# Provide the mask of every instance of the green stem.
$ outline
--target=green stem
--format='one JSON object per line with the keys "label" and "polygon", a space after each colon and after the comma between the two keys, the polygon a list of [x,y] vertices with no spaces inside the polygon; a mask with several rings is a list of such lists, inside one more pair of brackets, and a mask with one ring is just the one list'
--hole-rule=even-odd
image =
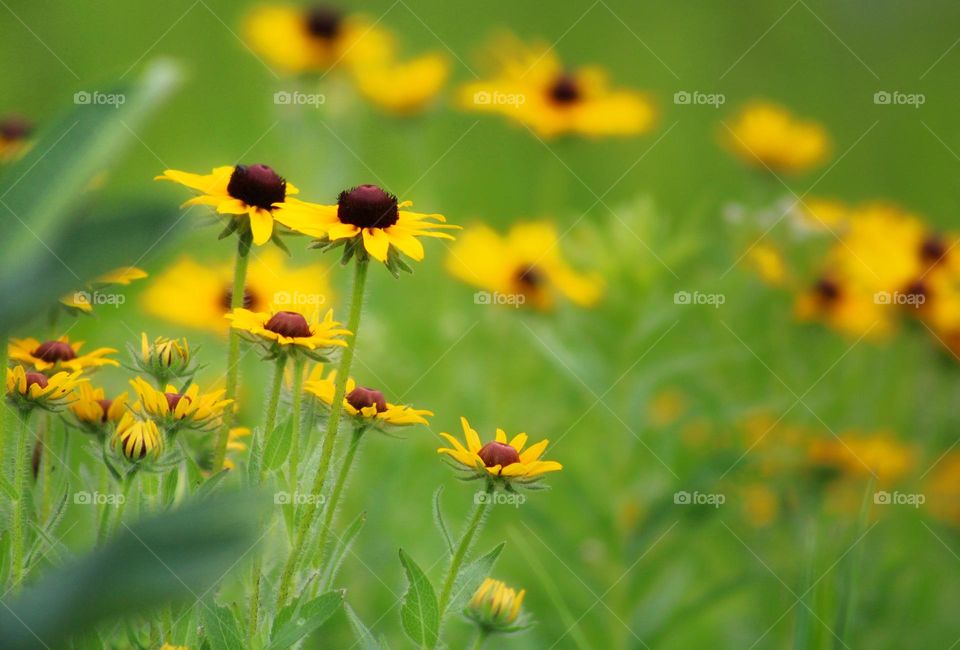
{"label": "green stem", "polygon": [[[256,636],[259,624],[260,589],[261,585],[262,559],[261,553],[257,552],[254,557],[253,565],[251,571],[251,580],[252,588],[249,603],[248,626],[248,647],[253,647],[253,640]],[[271,435],[275,427],[279,402],[287,356],[283,354],[277,358],[271,388],[267,402],[265,424],[261,435],[266,436]],[[263,482],[266,475],[261,463],[259,482]]]}
{"label": "green stem", "polygon": [[19,412],[19,422],[14,469],[14,489],[16,496],[13,507],[11,538],[11,563],[10,576],[11,584],[10,589],[14,592],[18,591],[24,576],[24,566],[25,534],[28,523],[29,505],[32,495],[32,483],[28,478],[31,449],[30,443],[31,433],[27,425],[29,414],[25,412]]}
{"label": "green stem", "polygon": [[484,644],[489,635],[489,631],[484,628],[479,629],[475,640],[472,646],[472,650],[480,650]]}
{"label": "green stem", "polygon": [[[339,472],[329,500],[325,505],[324,518],[319,534],[318,543],[314,546],[318,549],[321,558],[325,558],[325,549],[334,521],[339,503],[341,497],[350,472],[365,429],[361,426],[354,429],[348,449],[341,463]],[[326,559],[321,564],[320,576],[326,576]]]}
{"label": "green stem", "polygon": [[[10,409],[6,400],[6,392],[5,388],[0,393],[4,401],[0,406],[0,467],[6,466],[6,460],[5,456],[8,448],[6,436],[7,428],[7,413]],[[0,384],[5,387],[6,383],[6,377],[9,361],[8,338],[3,331],[0,335],[0,372],[3,372],[3,384]]]}
{"label": "green stem", "polygon": [[135,474],[126,476],[122,483],[122,497],[116,506],[116,510],[110,526],[111,535],[115,534],[121,525],[127,501],[129,500],[130,488],[135,478]]}
{"label": "green stem", "polygon": [[[235,263],[234,276],[231,297],[231,310],[242,307],[244,298],[247,270],[252,239],[252,235],[248,232],[238,237],[238,245]],[[227,367],[226,392],[225,398],[229,400],[236,400],[239,377],[239,363],[240,337],[238,331],[230,328]],[[217,473],[222,469],[230,430],[233,423],[234,403],[224,412],[223,423],[215,447],[212,472]]]}
{"label": "green stem", "polygon": [[493,483],[488,483],[486,490],[488,498],[476,500],[475,504],[466,529],[453,555],[438,601],[440,615],[442,619],[446,609],[454,583],[472,542],[482,522],[489,504],[493,500],[489,498],[493,493],[495,487]]}
{"label": "green stem", "polygon": [[301,357],[294,361],[294,373],[292,391],[292,434],[288,473],[293,492],[297,491],[299,484],[298,478],[299,468],[299,458],[301,446],[302,424],[302,412],[304,369],[304,361]]}
{"label": "green stem", "polygon": [[[347,328],[352,333],[347,336],[347,345],[343,350],[336,377],[334,396],[331,404],[327,430],[323,442],[320,461],[313,478],[311,494],[318,495],[322,492],[331,461],[348,379],[354,354],[360,321],[369,260],[356,258],[353,292]],[[280,583],[277,605],[278,609],[286,604],[294,576],[299,564],[309,533],[319,508],[307,508],[299,523],[293,547],[284,567]]]}

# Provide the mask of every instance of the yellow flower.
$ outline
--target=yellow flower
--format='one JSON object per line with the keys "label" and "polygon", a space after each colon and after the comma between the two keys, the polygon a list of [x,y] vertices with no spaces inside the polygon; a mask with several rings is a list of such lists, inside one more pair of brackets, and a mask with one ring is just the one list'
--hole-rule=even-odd
{"label": "yellow flower", "polygon": [[128,348],[135,364],[139,370],[150,375],[160,384],[165,384],[171,380],[191,376],[197,371],[197,365],[192,358],[189,343],[186,338],[178,339],[171,339],[163,337],[156,337],[152,344],[144,331],[141,335],[141,342],[139,355],[131,344]]}
{"label": "yellow flower", "polygon": [[527,47],[510,38],[495,43],[495,55],[500,67],[491,78],[468,83],[460,89],[459,104],[467,110],[497,113],[527,126],[543,138],[569,134],[589,136],[634,136],[650,131],[655,121],[656,111],[647,96],[637,91],[625,89],[611,89],[604,69],[593,66],[572,70],[565,67],[551,48],[543,44]]}
{"label": "yellow flower", "polygon": [[729,149],[749,165],[766,168],[776,172],[802,172],[820,164],[827,158],[830,150],[830,137],[819,123],[799,120],[783,107],[767,102],[756,102],[749,105],[738,115],[724,139]]}
{"label": "yellow flower", "polygon": [[163,439],[156,423],[150,419],[141,419],[128,410],[122,417],[113,436],[113,446],[127,459],[134,462],[141,461],[149,455],[154,456],[158,455],[163,448]]}
{"label": "yellow flower", "polygon": [[188,646],[173,645],[169,643],[165,643],[159,650],[190,650]]}
{"label": "yellow flower", "polygon": [[331,246],[341,243],[357,247],[355,252],[368,254],[377,260],[388,264],[398,258],[397,251],[417,261],[423,260],[424,250],[418,238],[427,237],[454,239],[451,235],[441,230],[460,228],[445,223],[445,218],[438,214],[421,214],[401,209],[413,205],[410,201],[398,202],[397,198],[375,185],[362,185],[339,194],[337,205],[321,205],[290,199],[278,207],[275,219],[295,231],[314,237]]}
{"label": "yellow flower", "polygon": [[120,394],[114,399],[106,399],[104,388],[94,388],[85,382],[80,384],[77,388],[75,401],[68,407],[79,427],[91,433],[101,433],[109,426],[118,422],[126,411],[128,396],[126,392]]}
{"label": "yellow flower", "polygon": [[439,434],[451,444],[453,448],[438,448],[438,453],[449,455],[456,462],[481,477],[501,478],[509,482],[517,481],[525,483],[537,480],[545,473],[562,470],[562,466],[559,462],[539,460],[549,443],[546,439],[524,449],[528,436],[524,433],[517,434],[509,442],[506,433],[501,429],[497,429],[495,441],[482,444],[477,432],[471,428],[466,418],[460,417],[467,446],[462,444],[453,436],[445,432]]}
{"label": "yellow flower", "polygon": [[259,246],[268,242],[274,234],[273,215],[274,205],[283,202],[287,196],[296,194],[300,191],[265,164],[216,167],[210,174],[203,175],[174,170],[167,170],[155,179],[173,181],[202,193],[198,196],[185,202],[183,206],[205,205],[213,207],[217,213],[230,216],[227,233],[237,229],[243,232],[249,230],[252,234],[253,243]]}
{"label": "yellow flower", "polygon": [[[342,409],[361,422],[374,426],[404,426],[416,424],[429,425],[424,416],[433,416],[432,411],[417,409],[403,405],[398,405],[387,402],[382,392],[369,388],[358,386],[353,378],[348,378]],[[304,384],[304,390],[317,398],[327,406],[331,405],[334,398],[336,370],[332,371],[324,378],[322,364],[318,364],[311,371],[310,376]]]}
{"label": "yellow flower", "polygon": [[355,66],[381,59],[392,49],[392,36],[376,24],[361,16],[350,15],[344,16],[334,9],[322,6],[310,8],[281,5],[264,5],[252,11],[245,22],[244,34],[252,49],[272,64],[289,72],[321,72],[340,65]]}
{"label": "yellow flower", "polygon": [[[225,334],[229,329],[223,316],[231,311],[233,262],[212,265],[200,263],[188,257],[182,257],[154,279],[144,294],[144,308],[150,314],[178,324]],[[328,266],[318,263],[297,267],[288,266],[286,255],[272,248],[252,256],[249,263],[243,306],[253,311],[267,311],[271,304],[309,306],[330,305],[333,299],[332,293],[326,281]]]}
{"label": "yellow flower", "polygon": [[58,372],[49,377],[39,372],[28,371],[22,366],[18,365],[6,370],[6,388],[7,396],[11,403],[21,411],[28,411],[38,407],[53,412],[73,402],[76,398],[75,389],[87,379],[81,377],[81,369],[70,372]]}
{"label": "yellow flower", "polygon": [[119,268],[104,274],[93,280],[85,289],[72,292],[61,297],[60,302],[68,308],[89,314],[93,311],[93,292],[97,289],[113,285],[128,285],[134,281],[147,277],[147,273],[140,269],[132,266]]}
{"label": "yellow flower", "polygon": [[477,589],[465,609],[464,614],[482,628],[486,633],[515,631],[521,628],[518,623],[525,594],[525,590],[516,591],[502,582],[488,577],[483,582]]}
{"label": "yellow flower", "polygon": [[[240,453],[245,452],[248,448],[247,444],[239,439],[251,436],[251,429],[244,427],[235,427],[230,429],[228,434],[227,451]],[[224,460],[224,468],[229,469],[234,469],[237,465],[231,457]]]}
{"label": "yellow flower", "polygon": [[346,342],[340,337],[351,333],[347,330],[340,328],[340,323],[333,320],[333,310],[328,310],[321,321],[316,313],[310,321],[301,313],[290,311],[255,312],[240,308],[228,314],[226,318],[230,320],[233,328],[239,330],[249,340],[262,346],[270,358],[287,353],[301,353],[314,360],[323,360],[323,353],[328,348],[335,346],[345,346]]}
{"label": "yellow flower", "polygon": [[809,289],[798,296],[795,302],[795,316],[802,321],[819,320],[836,330],[846,334],[858,337],[862,336],[881,337],[889,333],[893,325],[891,318],[893,312],[884,305],[877,302],[873,294],[850,284],[842,284],[830,277],[825,276],[820,279]]}
{"label": "yellow flower", "polygon": [[354,74],[357,86],[362,95],[375,104],[390,112],[405,115],[421,111],[440,92],[449,74],[449,63],[447,58],[437,53],[428,53],[403,62],[392,57],[388,60],[355,67]]}
{"label": "yellow flower", "polygon": [[597,303],[603,294],[603,283],[597,274],[578,274],[563,259],[559,246],[560,239],[553,225],[547,222],[529,222],[514,225],[506,236],[500,235],[487,226],[479,225],[469,228],[452,248],[446,259],[446,267],[456,278],[491,293],[488,300],[512,304],[529,304],[539,309],[550,309],[553,305],[557,294],[563,295],[579,306],[588,307]]}
{"label": "yellow flower", "polygon": [[827,230],[834,231],[843,230],[848,223],[850,216],[850,208],[842,202],[826,199],[806,199],[801,207],[800,215],[802,219],[801,223],[806,228],[812,230]]}
{"label": "yellow flower", "polygon": [[187,390],[182,392],[172,385],[167,385],[163,391],[158,390],[139,376],[129,382],[137,395],[139,402],[134,406],[135,410],[144,412],[155,420],[168,426],[172,429],[183,427],[196,430],[210,430],[220,426],[224,409],[234,401],[221,399],[226,391],[222,389],[201,394],[199,384],[191,384]]}
{"label": "yellow flower", "polygon": [[0,162],[9,162],[21,156],[29,148],[28,139],[33,129],[33,125],[23,118],[16,116],[6,116],[0,120]]}
{"label": "yellow flower", "polygon": [[33,338],[19,339],[12,339],[9,346],[9,355],[10,359],[26,364],[42,372],[65,370],[75,371],[107,365],[119,366],[118,362],[105,356],[118,351],[112,348],[99,348],[85,354],[79,354],[83,342],[70,342],[66,335],[57,339],[41,342]]}
{"label": "yellow flower", "polygon": [[912,447],[899,442],[889,432],[882,432],[870,435],[860,435],[853,433],[845,433],[839,437],[817,439],[811,443],[808,452],[808,459],[811,464],[834,471],[845,477],[868,477],[874,474],[880,484],[888,484],[899,480],[913,467],[916,453]]}
{"label": "yellow flower", "polygon": [[927,497],[927,507],[935,516],[956,526],[960,526],[960,451],[951,451],[943,456],[939,461],[927,481],[923,492]]}
{"label": "yellow flower", "polygon": [[757,274],[764,283],[773,286],[779,286],[783,284],[787,276],[786,268],[779,250],[773,245],[756,243],[748,251],[747,258]]}

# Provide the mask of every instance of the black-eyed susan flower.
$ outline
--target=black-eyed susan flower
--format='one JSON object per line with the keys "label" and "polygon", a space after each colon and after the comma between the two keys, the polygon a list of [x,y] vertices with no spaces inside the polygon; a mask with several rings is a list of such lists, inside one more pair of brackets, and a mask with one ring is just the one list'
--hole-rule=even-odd
{"label": "black-eyed susan flower", "polygon": [[478,296],[478,302],[505,304],[516,306],[528,304],[539,309],[549,309],[555,304],[557,295],[563,296],[580,306],[587,307],[596,304],[603,292],[603,282],[597,274],[582,274],[573,270],[564,259],[559,245],[560,239],[553,225],[545,221],[515,224],[504,237],[483,224],[468,228],[452,248],[446,259],[446,267],[455,277],[486,292],[485,301]]}
{"label": "black-eyed susan flower", "polygon": [[852,285],[842,283],[831,276],[825,275],[813,283],[813,285],[798,295],[795,302],[795,316],[802,321],[820,321],[841,332],[858,337],[866,335],[879,336],[887,334],[892,326],[891,311],[875,300],[873,295],[863,291]]}
{"label": "black-eyed susan flower", "polygon": [[438,53],[429,53],[406,60],[400,60],[391,56],[389,60],[372,62],[354,68],[354,75],[357,87],[362,95],[372,103],[388,112],[403,115],[409,115],[419,112],[429,105],[442,89],[448,77],[450,68],[448,58]]}
{"label": "black-eyed susan flower", "polygon": [[723,139],[730,151],[748,165],[769,169],[778,173],[797,173],[805,171],[820,164],[828,157],[831,146],[830,138],[823,126],[815,122],[798,119],[783,107],[767,102],[754,102],[744,108],[729,127]]}
{"label": "black-eyed susan flower", "polygon": [[514,632],[524,629],[528,626],[522,613],[522,604],[526,593],[523,588],[518,592],[501,581],[487,577],[476,590],[464,610],[464,615],[478,626],[483,636],[495,633],[507,633]]}
{"label": "black-eyed susan flower", "polygon": [[164,441],[157,424],[152,419],[140,417],[133,412],[128,410],[121,418],[113,435],[112,442],[114,448],[128,460],[134,462],[138,462],[150,457],[156,457],[163,449]]}
{"label": "black-eyed susan flower", "polygon": [[210,174],[197,174],[174,170],[167,170],[155,179],[172,181],[202,193],[186,202],[182,206],[206,205],[214,208],[217,213],[227,216],[230,220],[224,234],[237,231],[241,234],[251,232],[253,243],[259,246],[268,243],[275,234],[273,215],[274,205],[283,202],[287,196],[296,194],[300,191],[268,166],[260,164],[216,167]]}
{"label": "black-eyed susan flower", "polygon": [[[426,417],[434,415],[431,411],[389,403],[381,391],[357,385],[353,378],[349,378],[346,385],[346,391],[342,409],[359,424],[378,428],[407,426],[417,424],[428,425]],[[304,390],[328,407],[332,404],[335,393],[336,370],[332,371],[323,376],[323,366],[318,364],[311,372],[310,376],[304,384]]]}
{"label": "black-eyed susan flower", "polygon": [[854,432],[844,432],[837,436],[815,439],[809,445],[807,457],[811,466],[834,477],[865,478],[872,476],[881,484],[891,484],[904,477],[915,464],[916,451],[913,446],[900,442],[890,432],[882,431],[877,433],[865,434]]}
{"label": "black-eyed susan flower", "polygon": [[71,342],[68,337],[63,336],[57,339],[41,342],[32,338],[12,339],[9,346],[9,358],[29,366],[41,372],[56,372],[60,370],[76,371],[95,368],[107,365],[119,366],[118,362],[106,356],[116,352],[113,348],[99,348],[84,354],[79,353],[84,342]]}
{"label": "black-eyed susan flower", "polygon": [[330,247],[342,244],[346,246],[344,262],[355,254],[365,260],[367,255],[386,264],[393,270],[393,265],[400,263],[400,268],[406,267],[400,260],[399,252],[418,262],[424,258],[424,249],[418,238],[427,237],[454,239],[446,230],[460,228],[446,223],[446,218],[439,214],[422,214],[402,209],[412,206],[411,201],[398,202],[398,198],[375,185],[366,184],[341,192],[336,205],[322,205],[291,199],[277,207],[275,219],[295,231],[317,238],[321,247]]}
{"label": "black-eyed susan flower", "polygon": [[356,67],[371,61],[381,60],[393,49],[392,36],[375,22],[359,15],[345,15],[333,7],[321,5],[304,7],[274,4],[260,6],[252,11],[245,22],[244,34],[252,49],[276,67],[292,73],[322,72],[338,66]]}
{"label": "black-eyed susan flower", "polygon": [[633,90],[611,88],[604,70],[593,65],[574,69],[566,68],[549,45],[524,46],[513,39],[506,39],[496,43],[493,55],[500,65],[489,78],[468,83],[460,89],[459,103],[466,110],[495,113],[525,125],[543,138],[569,134],[593,137],[612,136],[636,136],[648,132],[655,123],[656,112],[652,103],[645,94]]}
{"label": "black-eyed susan flower", "polygon": [[228,399],[223,399],[224,389],[201,393],[199,384],[191,384],[184,392],[171,385],[167,385],[162,391],[153,387],[140,376],[130,381],[139,401],[133,408],[138,411],[142,411],[171,432],[183,428],[197,430],[209,430],[217,428],[222,422],[224,411],[233,401]]}
{"label": "black-eyed susan flower", "polygon": [[103,303],[120,304],[118,300],[112,296],[101,296],[97,293],[110,286],[126,286],[133,282],[147,277],[147,273],[139,268],[130,266],[116,269],[97,277],[83,288],[67,294],[60,298],[60,302],[69,312],[91,314],[95,303]]}
{"label": "black-eyed susan flower", "polygon": [[265,312],[255,312],[244,309],[237,309],[225,316],[234,328],[249,341],[261,346],[265,353],[265,358],[275,358],[283,354],[300,354],[315,360],[325,360],[330,348],[345,346],[345,341],[340,337],[350,334],[349,330],[342,329],[339,322],[333,320],[333,311],[329,309],[321,320],[316,312],[310,321],[300,312],[280,310]]}
{"label": "black-eyed susan flower", "polygon": [[29,146],[29,138],[33,130],[33,125],[27,120],[19,116],[11,115],[0,119],[0,162],[10,161],[22,155]]}
{"label": "black-eyed susan flower", "polygon": [[129,351],[135,367],[142,372],[151,375],[160,386],[174,379],[192,377],[199,368],[192,354],[187,338],[173,339],[162,337],[157,337],[151,342],[145,332],[141,334],[140,349],[136,350],[132,345],[128,346]]}
{"label": "black-eyed susan flower", "polygon": [[95,388],[85,382],[78,385],[76,392],[76,399],[70,404],[69,409],[72,416],[71,422],[82,430],[92,434],[101,435],[114,425],[117,424],[127,409],[128,394],[124,392],[109,400],[103,388]]}
{"label": "black-eyed susan flower", "polygon": [[20,411],[28,412],[36,408],[57,412],[77,399],[76,388],[87,380],[81,377],[81,369],[70,372],[61,371],[49,376],[40,372],[27,370],[24,366],[18,365],[6,370],[6,388],[8,401]]}
{"label": "black-eyed susan flower", "polygon": [[539,480],[543,474],[561,470],[562,466],[559,462],[540,460],[548,444],[546,439],[526,448],[528,437],[526,433],[521,433],[508,440],[506,433],[501,429],[497,429],[495,440],[483,444],[478,434],[469,424],[465,417],[460,418],[466,442],[465,446],[449,433],[443,432],[439,434],[453,446],[449,448],[438,448],[438,453],[447,455],[466,471],[473,473],[479,478],[501,479],[511,484],[515,482],[522,484]]}
{"label": "black-eyed susan flower", "polygon": [[[229,312],[232,299],[233,263],[203,264],[189,257],[181,257],[168,268],[155,277],[143,294],[143,307],[149,314],[180,325],[224,334],[230,329],[224,317]],[[302,308],[327,306],[333,303],[333,294],[326,280],[329,267],[321,262],[300,266],[291,266],[284,253],[276,249],[269,249],[258,253],[250,260],[243,299],[243,307],[255,312],[267,311],[271,305],[287,305]]]}

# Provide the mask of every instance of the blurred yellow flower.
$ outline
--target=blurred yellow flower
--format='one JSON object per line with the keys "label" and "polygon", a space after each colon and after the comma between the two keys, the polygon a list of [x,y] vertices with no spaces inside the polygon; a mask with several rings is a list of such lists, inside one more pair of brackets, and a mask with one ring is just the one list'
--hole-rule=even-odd
{"label": "blurred yellow flower", "polygon": [[[229,329],[224,317],[231,309],[233,263],[211,265],[200,263],[189,257],[182,257],[154,279],[144,294],[144,308],[150,314],[178,324],[225,334]],[[250,257],[243,307],[259,312],[269,310],[271,305],[304,307],[328,305],[332,302],[332,293],[326,281],[328,267],[320,262],[300,267],[290,267],[285,254],[271,247]]]}
{"label": "blurred yellow flower", "polygon": [[780,251],[774,245],[757,243],[750,248],[747,254],[747,259],[761,280],[765,283],[772,286],[781,286],[787,278],[786,268]]}
{"label": "blurred yellow flower", "polygon": [[519,305],[528,303],[539,310],[553,307],[557,295],[564,296],[579,306],[588,307],[595,305],[603,294],[603,283],[598,274],[580,274],[573,270],[563,258],[559,245],[560,239],[553,225],[544,221],[516,223],[504,237],[485,225],[477,225],[468,229],[451,249],[446,259],[446,267],[455,277],[486,292],[485,302]]}
{"label": "blurred yellow flower", "polygon": [[[432,416],[433,412],[402,405],[398,405],[387,402],[382,392],[374,389],[358,386],[352,376],[347,382],[343,408],[350,416],[374,426],[404,426],[416,424],[429,425],[424,416]],[[335,391],[336,370],[332,371],[323,377],[323,364],[317,364],[311,371],[310,376],[304,384],[304,390],[317,398],[328,407],[332,404]]]}
{"label": "blurred yellow flower", "polygon": [[322,320],[315,314],[309,322],[302,313],[290,311],[255,312],[240,308],[226,315],[233,329],[240,330],[246,339],[262,346],[270,359],[281,354],[301,353],[316,360],[323,360],[322,354],[328,348],[347,345],[342,336],[349,335],[349,331],[340,327],[340,323],[333,320],[333,310],[328,310]]}
{"label": "blurred yellow flower", "polygon": [[440,92],[449,75],[449,60],[439,53],[429,53],[404,61],[393,58],[356,67],[354,75],[358,89],[364,97],[376,105],[390,112],[404,115],[417,112],[425,108]]}
{"label": "blurred yellow flower", "polygon": [[259,246],[267,243],[275,233],[272,214],[275,204],[283,202],[287,196],[296,194],[300,191],[265,164],[216,167],[210,174],[203,175],[174,170],[167,170],[155,179],[175,182],[200,192],[199,196],[185,202],[182,207],[198,205],[206,205],[214,208],[216,212],[231,219],[228,226],[241,232],[251,231],[253,243]]}
{"label": "blurred yellow flower", "polygon": [[441,214],[422,214],[402,209],[412,205],[411,201],[398,202],[397,197],[374,185],[361,185],[340,193],[337,205],[322,205],[291,199],[277,207],[276,220],[295,231],[317,238],[329,245],[342,243],[348,246],[362,246],[359,250],[379,261],[390,264],[397,255],[397,251],[418,262],[424,258],[424,249],[418,238],[427,237],[455,239],[443,230],[460,228],[445,223],[446,219]]}
{"label": "blurred yellow flower", "polygon": [[113,436],[112,444],[120,453],[130,461],[137,462],[144,459],[149,455],[156,456],[163,449],[163,439],[156,423],[150,419],[142,419],[136,416],[133,412],[128,410],[122,417]]}
{"label": "blurred yellow flower", "polygon": [[91,282],[83,289],[66,294],[60,298],[60,302],[67,307],[88,314],[93,312],[93,305],[98,299],[94,292],[101,288],[116,285],[128,285],[133,282],[147,277],[147,272],[133,266],[119,268],[99,276]]}
{"label": "blurred yellow flower", "polygon": [[678,390],[670,388],[658,391],[650,401],[647,407],[648,418],[652,424],[663,427],[674,423],[683,415],[687,405],[685,395]]}
{"label": "blurred yellow flower", "polygon": [[79,341],[71,343],[67,336],[62,336],[55,340],[49,340],[42,343],[33,338],[11,339],[8,350],[10,359],[26,364],[41,372],[57,371],[61,369],[75,371],[100,367],[106,365],[119,366],[118,362],[105,356],[118,351],[112,348],[99,348],[84,354],[79,354],[84,342]]}
{"label": "blurred yellow flower", "polygon": [[173,429],[183,427],[196,430],[210,430],[220,426],[224,409],[234,401],[222,399],[225,390],[221,389],[201,394],[199,384],[191,384],[183,393],[172,385],[167,385],[163,391],[156,389],[139,376],[129,382],[137,395],[139,401],[133,408],[148,415],[157,422]]}
{"label": "blurred yellow flower", "polygon": [[521,483],[536,481],[546,473],[562,470],[562,465],[558,462],[540,460],[548,444],[548,440],[543,440],[525,449],[528,436],[524,433],[518,434],[508,441],[506,433],[501,429],[497,428],[495,440],[484,444],[475,430],[471,428],[466,418],[460,417],[466,443],[466,447],[448,433],[441,431],[440,435],[451,444],[451,448],[438,448],[438,453],[448,455],[465,469],[474,473],[480,477],[501,478],[509,482],[517,481]]}
{"label": "blurred yellow flower", "polygon": [[81,369],[70,372],[58,372],[49,377],[39,372],[28,371],[22,366],[18,365],[6,370],[6,394],[11,403],[21,411],[28,411],[38,407],[53,412],[73,402],[77,397],[76,390],[80,384],[88,381],[81,377]]}
{"label": "blurred yellow flower", "polygon": [[880,432],[868,435],[847,432],[837,437],[815,439],[810,444],[808,450],[808,460],[813,465],[833,471],[844,477],[864,477],[875,476],[879,484],[890,484],[904,477],[914,464],[916,455],[914,448],[898,441],[888,432]]}
{"label": "blurred yellow flower", "polygon": [[829,135],[819,123],[796,119],[786,108],[767,102],[754,102],[743,109],[724,136],[724,140],[730,150],[748,165],[767,168],[777,173],[803,172],[823,162],[829,154],[831,145]]}
{"label": "blurred yellow flower", "polygon": [[467,83],[459,91],[459,104],[466,110],[495,113],[526,125],[543,138],[571,134],[596,137],[605,136],[637,136],[649,131],[654,125],[656,113],[652,103],[645,94],[632,90],[610,88],[605,71],[601,68],[593,66],[572,70],[565,67],[549,45],[543,44],[525,46],[512,38],[506,37],[497,41],[491,49],[498,68],[490,78]]}
{"label": "blurred yellow flower", "polygon": [[246,19],[243,32],[252,49],[274,66],[293,73],[310,72],[321,72],[337,66],[359,66],[371,61],[381,61],[392,51],[392,36],[375,22],[358,15],[343,15],[338,10],[321,5],[310,8],[279,4],[256,7]]}
{"label": "blurred yellow flower", "polygon": [[843,230],[848,223],[851,209],[842,202],[833,200],[812,198],[804,200],[800,212],[803,226],[811,230],[825,230],[834,231]]}
{"label": "blurred yellow flower", "polygon": [[853,285],[843,285],[829,277],[823,277],[810,288],[797,296],[795,303],[795,313],[797,318],[802,321],[818,320],[843,333],[858,337],[862,336],[879,337],[888,334],[893,325],[891,310],[876,301],[872,293],[866,292]]}
{"label": "blurred yellow flower", "polygon": [[742,497],[743,505],[747,519],[751,524],[757,527],[764,527],[775,519],[779,509],[777,494],[767,486],[760,483],[754,483],[746,486],[743,490]]}
{"label": "blurred yellow flower", "polygon": [[10,115],[0,119],[0,162],[6,162],[16,159],[26,152],[29,147],[29,138],[33,130],[33,125],[22,117]]}
{"label": "blurred yellow flower", "polygon": [[[251,429],[244,427],[235,427],[230,429],[228,434],[227,449],[228,454],[234,452],[239,455],[246,451],[248,448],[247,444],[240,439],[251,436]],[[224,460],[224,468],[233,470],[236,466],[235,458],[229,457]]]}

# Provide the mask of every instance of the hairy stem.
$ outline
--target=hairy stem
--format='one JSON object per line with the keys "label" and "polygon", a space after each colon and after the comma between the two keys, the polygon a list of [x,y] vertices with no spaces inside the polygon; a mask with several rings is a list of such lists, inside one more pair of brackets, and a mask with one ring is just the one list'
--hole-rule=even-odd
{"label": "hairy stem", "polygon": [[[493,500],[490,498],[475,500],[474,508],[465,531],[453,555],[438,601],[440,615],[443,616],[447,606],[455,580],[465,559],[470,546],[480,527],[489,504]],[[490,482],[487,487],[487,496],[491,495],[495,486]]]}
{"label": "hairy stem", "polygon": [[29,415],[25,412],[18,412],[19,424],[17,433],[16,454],[14,461],[14,489],[16,497],[13,506],[11,534],[11,552],[10,589],[15,592],[19,590],[24,574],[25,537],[32,491],[32,483],[29,479],[31,447],[29,443],[32,436],[28,424]]}
{"label": "hairy stem", "polygon": [[[325,556],[325,546],[328,541],[342,494],[350,472],[365,429],[364,427],[357,427],[353,432],[348,449],[340,467],[330,498],[325,505],[324,516],[316,546],[322,558],[326,558],[321,565],[321,575],[326,576],[326,562],[333,559]],[[321,585],[320,590],[324,589],[326,585]]]}

